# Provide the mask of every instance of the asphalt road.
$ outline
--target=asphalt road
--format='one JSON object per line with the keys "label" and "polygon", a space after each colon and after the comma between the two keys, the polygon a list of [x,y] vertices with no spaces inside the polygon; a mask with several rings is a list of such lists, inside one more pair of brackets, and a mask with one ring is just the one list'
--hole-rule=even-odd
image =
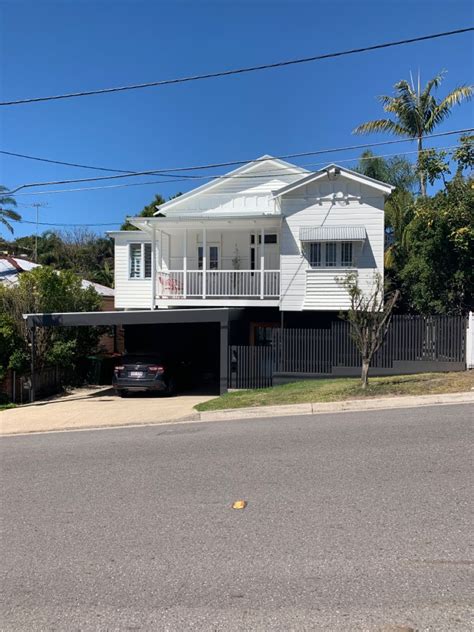
{"label": "asphalt road", "polygon": [[[1,439],[1,514],[4,528],[1,543],[1,631],[95,630],[319,630],[472,630],[468,617],[470,559],[469,555],[471,462],[469,444],[474,411],[466,405],[270,419],[59,433]],[[230,504],[239,498],[249,501],[246,510],[232,510]]]}

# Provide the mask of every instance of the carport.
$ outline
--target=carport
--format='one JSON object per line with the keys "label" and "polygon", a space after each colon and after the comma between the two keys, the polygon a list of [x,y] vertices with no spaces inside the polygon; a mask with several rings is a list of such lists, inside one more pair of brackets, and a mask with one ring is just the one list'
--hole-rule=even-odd
{"label": "carport", "polygon": [[206,309],[190,309],[90,312],[41,313],[24,315],[30,333],[31,349],[31,401],[35,400],[35,372],[36,368],[35,353],[35,336],[37,327],[103,326],[164,325],[168,324],[177,325],[181,324],[185,325],[213,323],[217,325],[219,333],[216,342],[219,346],[219,390],[221,394],[227,392],[228,374],[228,348],[229,326],[230,321],[238,317],[241,310],[224,308],[208,308]]}

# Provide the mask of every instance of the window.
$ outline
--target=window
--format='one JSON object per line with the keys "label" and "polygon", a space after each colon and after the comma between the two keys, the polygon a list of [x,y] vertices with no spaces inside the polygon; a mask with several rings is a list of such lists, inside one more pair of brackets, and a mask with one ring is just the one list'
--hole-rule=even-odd
{"label": "window", "polygon": [[152,266],[152,252],[151,243],[144,243],[144,274],[145,278],[151,278]]}
{"label": "window", "polygon": [[210,246],[209,249],[209,269],[212,270],[218,269],[219,265],[219,250],[217,246]]}
{"label": "window", "polygon": [[[264,244],[277,244],[278,242],[278,235],[276,234],[270,233],[268,234],[264,234]],[[251,234],[250,237],[250,241],[251,245],[255,245],[255,234]],[[261,244],[261,235],[259,232],[258,237],[258,244]]]}
{"label": "window", "polygon": [[326,267],[335,267],[337,263],[337,249],[336,246],[338,245],[334,242],[326,242],[325,263]]}
{"label": "window", "polygon": [[309,263],[312,268],[325,267],[352,267],[354,264],[353,258],[354,251],[353,242],[338,242],[307,242],[305,246],[305,250]]}
{"label": "window", "polygon": [[[277,234],[264,234],[264,244],[277,244]],[[261,234],[259,234],[258,241],[259,244],[261,244]]]}
{"label": "window", "polygon": [[130,244],[130,278],[140,278],[141,274],[141,244]]}
{"label": "window", "polygon": [[254,344],[257,346],[271,346],[273,338],[273,331],[276,325],[254,325]]}
{"label": "window", "polygon": [[152,256],[151,243],[131,243],[129,247],[129,270],[130,278],[151,278],[152,266]]}
{"label": "window", "polygon": [[321,267],[321,248],[322,244],[319,242],[314,242],[309,244],[310,245],[309,258],[311,267]]}
{"label": "window", "polygon": [[[209,246],[207,251],[208,255],[206,265],[207,269],[214,270],[219,268],[219,246]],[[203,247],[198,245],[198,269],[203,270]]]}
{"label": "window", "polygon": [[353,266],[353,246],[352,242],[341,242],[341,266],[345,267],[349,267]]}

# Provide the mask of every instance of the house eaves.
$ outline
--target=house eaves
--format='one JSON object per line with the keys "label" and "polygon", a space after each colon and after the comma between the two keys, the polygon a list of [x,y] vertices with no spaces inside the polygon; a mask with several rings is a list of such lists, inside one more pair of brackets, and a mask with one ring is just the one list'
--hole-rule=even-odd
{"label": "house eaves", "polygon": [[149,231],[152,227],[157,229],[176,228],[183,228],[209,224],[216,227],[224,225],[233,225],[246,226],[246,223],[255,223],[265,225],[279,225],[281,218],[280,213],[244,213],[228,212],[217,214],[190,214],[157,218],[153,217],[141,218],[143,217],[128,218],[128,221],[138,229],[144,231]]}
{"label": "house eaves", "polygon": [[331,164],[318,171],[310,174],[293,183],[281,188],[273,193],[272,199],[276,199],[311,183],[326,178],[331,179],[343,175],[351,180],[378,190],[385,195],[390,195],[395,188],[394,186],[377,180],[335,164]]}

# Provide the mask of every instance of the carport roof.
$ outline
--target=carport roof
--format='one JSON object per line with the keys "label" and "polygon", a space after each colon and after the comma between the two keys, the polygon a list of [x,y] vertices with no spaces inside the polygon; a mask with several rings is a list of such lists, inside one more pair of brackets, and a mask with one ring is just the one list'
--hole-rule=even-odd
{"label": "carport roof", "polygon": [[134,325],[142,324],[201,323],[217,322],[224,325],[241,310],[236,309],[222,308],[204,308],[202,309],[177,309],[155,310],[117,311],[85,312],[43,313],[23,315],[29,329],[36,327],[91,326]]}

